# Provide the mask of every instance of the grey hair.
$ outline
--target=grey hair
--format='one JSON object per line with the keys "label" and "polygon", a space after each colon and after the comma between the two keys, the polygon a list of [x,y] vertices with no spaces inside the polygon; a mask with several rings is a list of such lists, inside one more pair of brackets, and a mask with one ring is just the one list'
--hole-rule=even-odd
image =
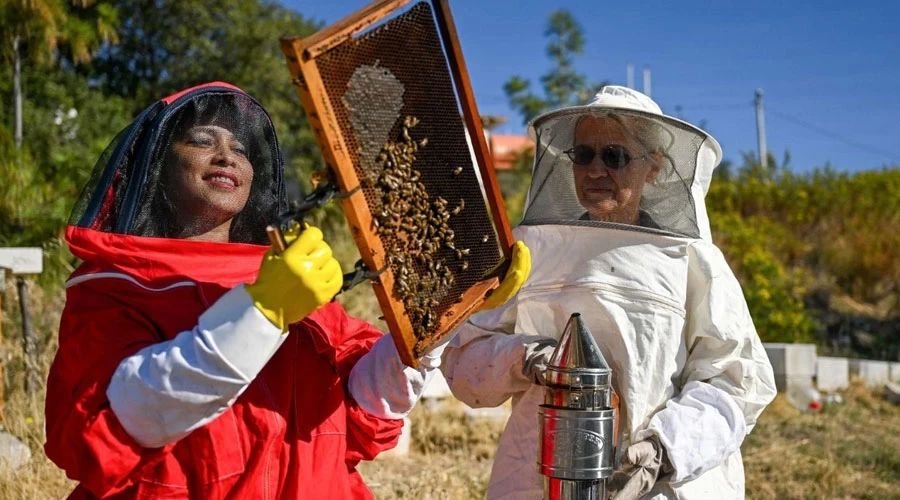
{"label": "grey hair", "polygon": [[668,180],[673,173],[677,174],[672,158],[669,153],[674,145],[675,139],[674,134],[664,126],[649,118],[634,115],[629,113],[624,116],[620,115],[612,110],[604,110],[602,114],[598,113],[586,113],[579,117],[575,122],[573,130],[577,130],[583,120],[589,117],[611,119],[620,125],[624,131],[633,136],[641,146],[644,154],[653,154],[657,153],[662,154],[661,171],[654,182],[662,180]]}

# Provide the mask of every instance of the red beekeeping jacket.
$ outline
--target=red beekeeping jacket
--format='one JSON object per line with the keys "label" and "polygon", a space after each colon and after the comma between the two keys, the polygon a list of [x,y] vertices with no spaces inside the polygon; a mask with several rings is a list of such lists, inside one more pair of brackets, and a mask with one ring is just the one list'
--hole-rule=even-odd
{"label": "red beekeeping jacket", "polygon": [[349,317],[338,303],[330,303],[291,328],[291,333],[262,371],[224,414],[177,442],[158,449],[144,449],[128,435],[111,409],[105,391],[120,361],[147,346],[173,338],[177,333],[194,328],[201,313],[233,286],[253,280],[266,247],[244,244],[228,244],[128,236],[69,226],[66,238],[74,254],[85,261],[67,282],[67,301],[60,325],[59,349],[49,374],[46,409],[47,456],[80,483],[69,498],[319,498],[372,498],[354,466],[397,444],[403,421],[378,419],[359,409],[346,390],[346,381],[354,364],[383,333],[366,323]]}

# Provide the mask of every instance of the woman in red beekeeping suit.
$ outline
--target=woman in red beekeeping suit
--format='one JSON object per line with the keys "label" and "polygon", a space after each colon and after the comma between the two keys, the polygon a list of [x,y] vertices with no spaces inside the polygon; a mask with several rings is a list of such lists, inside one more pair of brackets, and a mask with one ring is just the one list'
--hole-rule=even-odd
{"label": "woman in red beekeeping suit", "polygon": [[[340,267],[316,227],[287,233],[288,249],[279,255],[268,251],[265,227],[287,208],[281,154],[270,118],[258,102],[231,84],[213,83],[189,89],[151,105],[115,139],[99,161],[74,210],[66,236],[73,254],[83,261],[67,282],[67,302],[61,321],[58,352],[49,375],[46,410],[48,456],[79,484],[69,498],[371,498],[354,466],[395,445],[406,413],[411,409],[440,360],[440,351],[422,357],[420,370],[402,366],[391,338],[365,322],[349,317],[333,297],[343,283]],[[520,252],[512,264],[521,283],[528,252]],[[513,294],[498,291],[494,304]]]}

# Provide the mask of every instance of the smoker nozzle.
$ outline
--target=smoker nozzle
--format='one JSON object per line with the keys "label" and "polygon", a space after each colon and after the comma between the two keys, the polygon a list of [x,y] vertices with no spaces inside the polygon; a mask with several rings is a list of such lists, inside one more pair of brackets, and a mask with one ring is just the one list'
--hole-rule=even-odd
{"label": "smoker nozzle", "polygon": [[596,389],[609,388],[611,380],[611,370],[591,332],[584,323],[579,313],[573,313],[567,323],[559,342],[548,363],[545,373],[545,378],[548,386],[571,389],[577,388],[586,389]]}

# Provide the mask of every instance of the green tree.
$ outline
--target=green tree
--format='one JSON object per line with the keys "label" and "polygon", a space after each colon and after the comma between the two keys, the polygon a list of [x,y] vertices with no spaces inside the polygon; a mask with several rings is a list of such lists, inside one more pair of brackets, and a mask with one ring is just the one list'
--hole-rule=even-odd
{"label": "green tree", "polygon": [[0,10],[0,25],[3,35],[3,58],[5,62],[12,63],[13,76],[14,126],[14,138],[16,149],[21,149],[23,138],[23,121],[22,112],[23,104],[22,75],[22,64],[23,54],[29,41],[36,45],[42,44],[53,50],[60,36],[59,27],[65,16],[60,2],[56,0],[3,0]]}
{"label": "green tree", "polygon": [[[871,315],[857,329],[882,332],[877,344],[886,347],[884,352],[896,352],[899,337],[890,338],[888,324],[900,315],[896,305],[900,300],[900,264],[896,258],[896,249],[900,247],[900,170],[895,167],[854,173],[837,172],[828,165],[801,176],[786,168],[791,156],[786,153],[780,164],[770,155],[768,168],[761,168],[752,153],[743,153],[741,167],[714,180],[706,199],[715,240],[727,255],[741,281],[759,330],[770,340],[799,340],[812,328],[811,318],[839,326],[850,319],[842,312],[829,309],[833,303],[861,304],[856,313]],[[818,339],[826,339],[826,324],[816,325]]]}
{"label": "green tree", "polygon": [[523,117],[523,123],[527,123],[543,111],[564,106],[585,103],[604,83],[589,83],[587,77],[576,70],[574,57],[583,54],[585,41],[583,29],[570,12],[561,9],[551,13],[544,35],[548,38],[546,53],[553,63],[553,68],[540,78],[543,96],[536,94],[532,89],[530,81],[519,76],[512,76],[504,85],[504,90],[510,101],[511,107]]}
{"label": "green tree", "polygon": [[803,269],[789,270],[785,266],[781,257],[770,249],[769,240],[787,236],[787,228],[763,217],[753,217],[745,219],[736,213],[730,212],[710,218],[716,243],[722,248],[741,284],[750,312],[761,338],[770,342],[807,342],[812,340],[812,332],[815,326],[803,303],[809,276]]}
{"label": "green tree", "polygon": [[[130,118],[126,100],[113,96],[108,96],[90,86],[87,79],[70,71],[64,71],[51,66],[41,73],[32,73],[25,81],[30,94],[22,112],[29,127],[25,129],[23,148],[16,150],[11,129],[0,125],[0,199],[0,246],[43,246],[45,250],[45,271],[40,280],[46,283],[61,283],[63,274],[68,273],[71,259],[62,242],[63,232],[75,199],[86,182],[96,161],[115,134],[127,125]],[[0,79],[0,97],[6,102],[12,91],[9,79]]]}
{"label": "green tree", "polygon": [[[10,69],[12,78],[0,78],[0,117],[0,206],[0,246],[43,246],[45,250],[45,270],[40,279],[45,283],[60,283],[60,274],[68,271],[71,258],[62,243],[61,236],[72,202],[91,169],[84,165],[85,158],[95,158],[112,136],[105,127],[116,126],[122,110],[117,103],[88,88],[87,80],[76,73],[76,67],[88,63],[94,51],[103,43],[115,40],[116,12],[109,3],[89,0],[3,0],[0,12],[0,56]],[[94,111],[110,107],[111,113]]]}
{"label": "green tree", "polygon": [[286,159],[289,174],[298,179],[306,178],[307,174],[323,164],[305,117],[280,48],[280,35],[307,36],[315,31],[319,26],[297,13],[269,0],[189,0],[175,1],[143,0],[117,0],[116,5],[121,21],[118,44],[108,47],[99,54],[90,74],[107,92],[130,99],[134,103],[133,114],[161,97],[198,84],[219,80],[237,85],[258,99],[272,115]]}
{"label": "green tree", "polygon": [[3,45],[0,51],[4,61],[11,64],[13,72],[14,136],[16,148],[21,148],[23,140],[23,107],[22,70],[23,60],[30,57],[36,70],[38,66],[46,66],[47,62],[68,57],[71,62],[76,63],[89,61],[93,50],[102,43],[115,40],[114,28],[117,16],[115,9],[107,3],[90,0],[73,0],[69,2],[62,0],[1,0],[0,5],[0,31]]}

